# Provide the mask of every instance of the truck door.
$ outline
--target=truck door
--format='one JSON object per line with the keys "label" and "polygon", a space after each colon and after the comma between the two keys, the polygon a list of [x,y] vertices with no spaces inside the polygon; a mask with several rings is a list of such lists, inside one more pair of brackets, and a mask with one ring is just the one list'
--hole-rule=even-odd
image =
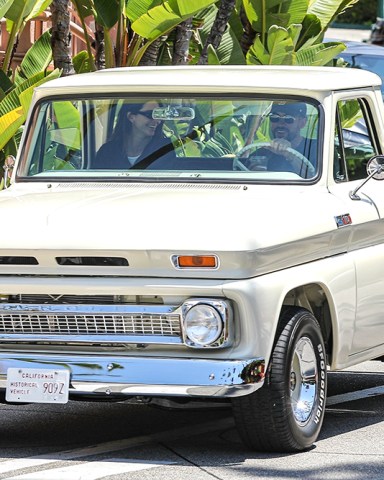
{"label": "truck door", "polygon": [[339,100],[337,106],[334,151],[333,181],[329,185],[330,193],[338,197],[345,204],[345,212],[340,212],[336,222],[340,222],[337,227],[350,229],[349,241],[346,250],[352,256],[356,272],[356,308],[355,325],[350,354],[362,353],[384,343],[384,183],[371,179],[356,193],[355,200],[351,192],[361,185],[367,176],[366,165],[371,156],[382,153],[373,123],[370,107],[375,98],[363,97]]}

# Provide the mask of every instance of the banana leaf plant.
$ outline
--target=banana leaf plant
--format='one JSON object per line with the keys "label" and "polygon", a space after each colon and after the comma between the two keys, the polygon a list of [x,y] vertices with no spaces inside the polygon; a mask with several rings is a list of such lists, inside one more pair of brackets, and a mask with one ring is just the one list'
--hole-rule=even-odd
{"label": "banana leaf plant", "polygon": [[2,66],[3,72],[7,73],[10,66],[15,45],[17,45],[19,38],[27,22],[32,19],[40,15],[43,11],[47,9],[52,0],[0,0],[0,18],[5,17],[6,19],[6,26],[9,36]]}
{"label": "banana leaf plant", "polygon": [[90,38],[85,27],[85,19],[92,15],[97,24],[103,27],[105,46],[105,67],[110,68],[120,66],[134,66],[139,65],[142,58],[146,51],[156,40],[169,34],[174,28],[185,20],[191,18],[203,9],[212,5],[218,0],[73,0],[72,2],[81,20],[87,45],[86,58],[84,52],[80,52],[79,56],[74,59],[76,72],[96,69],[92,51],[92,38]]}
{"label": "banana leaf plant", "polygon": [[[93,38],[90,37],[86,24],[86,19],[92,16],[97,24],[103,28],[105,45],[106,67],[111,68],[121,65],[114,52],[116,46],[125,42],[124,37],[126,34],[126,22],[124,16],[124,0],[71,0],[82,25],[86,47],[87,61],[83,52],[80,52],[78,59],[74,60],[74,66],[80,62],[82,68],[81,72],[87,71],[86,68],[90,71],[96,70],[92,48]],[[117,27],[115,47],[113,44],[113,27]]]}
{"label": "banana leaf plant", "polygon": [[247,63],[252,64],[306,65],[311,66],[328,65],[336,55],[345,49],[344,44],[337,42],[322,42],[326,30],[335,18],[359,0],[243,0],[244,10],[253,30],[256,34],[255,40],[247,54]]}
{"label": "banana leaf plant", "polygon": [[[246,63],[246,60],[240,45],[240,36],[242,32],[242,28],[237,10],[230,18],[228,27],[222,35],[220,44],[217,49],[210,49],[208,53],[208,64],[228,64],[241,65]],[[203,20],[201,27],[197,31],[200,41],[200,45],[205,44],[207,38],[212,29],[218,10],[217,5],[212,5],[200,12],[199,15]]]}
{"label": "banana leaf plant", "polygon": [[[14,74],[14,82],[4,72],[0,70],[0,165],[4,164],[4,160],[7,155],[16,155],[23,124],[25,123],[26,118],[31,102],[34,89],[38,86],[52,79],[59,77],[61,72],[57,69],[50,72],[46,70],[52,58],[52,53],[50,45],[50,35],[47,31],[36,41],[28,51],[20,65],[16,70]],[[0,188],[1,189],[4,183],[2,181]]]}
{"label": "banana leaf plant", "polygon": [[135,33],[138,40],[134,46],[131,57],[127,63],[129,65],[138,65],[142,57],[149,46],[158,39],[169,34],[175,27],[184,21],[197,15],[201,19],[201,11],[206,8],[214,4],[218,0],[168,0],[161,2],[157,0],[147,0],[147,2],[140,0],[130,0],[127,4],[126,13],[131,23],[131,28]]}

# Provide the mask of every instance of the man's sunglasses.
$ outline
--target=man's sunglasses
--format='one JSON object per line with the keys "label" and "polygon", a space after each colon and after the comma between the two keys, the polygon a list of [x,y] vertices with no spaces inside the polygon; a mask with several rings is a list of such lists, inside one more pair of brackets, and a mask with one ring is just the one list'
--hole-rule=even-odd
{"label": "man's sunglasses", "polygon": [[147,118],[152,120],[153,118],[153,110],[149,110],[147,111],[138,111],[137,114],[140,114],[146,117]]}
{"label": "man's sunglasses", "polygon": [[283,121],[288,124],[293,124],[295,120],[295,117],[287,115],[286,116],[282,116],[274,114],[269,114],[269,118],[272,123],[276,123],[280,121]]}

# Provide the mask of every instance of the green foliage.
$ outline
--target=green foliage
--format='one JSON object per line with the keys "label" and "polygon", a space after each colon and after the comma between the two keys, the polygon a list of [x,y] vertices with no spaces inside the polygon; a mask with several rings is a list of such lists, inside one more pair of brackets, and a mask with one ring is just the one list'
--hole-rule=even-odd
{"label": "green foliage", "polygon": [[[217,60],[221,64],[233,64],[238,65],[245,64],[245,58],[240,45],[238,36],[236,35],[236,31],[242,33],[242,30],[238,16],[233,15],[230,21],[230,25],[223,34],[220,44],[216,52],[215,53],[211,47],[208,52],[208,64],[217,64]],[[197,33],[200,37],[200,45],[204,44],[212,28],[218,9],[216,5],[212,5],[198,13],[204,20],[202,26],[197,31]]]}
{"label": "green foliage", "polygon": [[[106,68],[118,66],[134,66],[139,64],[145,52],[152,43],[159,38],[170,33],[181,22],[193,16],[204,8],[214,4],[218,0],[112,0],[112,5],[110,0],[73,0],[73,4],[82,22],[87,45],[88,62],[83,55],[77,59],[76,72],[82,72],[95,69],[91,48],[91,42],[86,32],[84,19],[92,15],[97,23],[101,25],[104,30]],[[132,29],[136,34],[132,40],[127,38],[127,26],[129,21]],[[130,42],[128,51],[124,55],[122,46]]]}
{"label": "green foliage", "polygon": [[18,85],[27,79],[40,72],[46,71],[52,59],[51,40],[51,36],[49,31],[47,31],[34,43],[33,47],[28,50],[20,65],[16,70],[15,79],[15,84]]}
{"label": "green foliage", "polygon": [[249,20],[254,31],[260,33],[262,39],[271,26],[276,25],[286,28],[291,24],[301,23],[303,20],[308,8],[308,0],[243,0],[245,10],[248,20]]}
{"label": "green foliage", "polygon": [[10,78],[1,70],[0,71],[0,99],[4,98],[6,92],[7,92],[14,87],[12,86],[14,85]]}
{"label": "green foliage", "polygon": [[203,157],[217,157],[234,154],[235,152],[232,146],[224,136],[220,132],[216,132],[214,137],[210,138],[204,142]]}
{"label": "green foliage", "polygon": [[267,45],[263,44],[258,36],[247,54],[247,63],[255,65],[291,65],[314,66],[321,66],[329,64],[336,55],[345,49],[345,45],[337,42],[320,43],[306,46],[297,50],[297,34],[301,29],[301,25],[292,25],[287,29],[275,26],[270,27],[267,38]]}
{"label": "green foliage", "polygon": [[4,0],[0,0],[0,13],[2,6],[4,11],[3,15],[7,20],[7,29],[9,33],[9,38],[6,49],[3,62],[2,70],[7,73],[9,66],[12,52],[16,38],[20,36],[27,22],[39,15],[49,6],[52,0],[13,0],[10,2],[5,2]]}
{"label": "green foliage", "polygon": [[89,72],[93,70],[93,61],[91,64],[90,59],[90,58],[87,52],[85,51],[81,51],[71,59],[76,73],[78,74],[85,73]]}
{"label": "green foliage", "polygon": [[320,19],[321,23],[322,29],[326,29],[335,18],[343,12],[357,3],[360,0],[314,0],[310,5],[308,9],[308,13],[316,15]]}
{"label": "green foliage", "polygon": [[[50,63],[52,58],[52,51],[50,45],[50,33],[46,32],[33,44],[24,57],[20,65],[16,70],[14,76],[14,81],[2,71],[0,71],[0,166],[4,161],[5,157],[10,154],[15,155],[19,144],[22,128],[27,116],[32,99],[34,89],[38,86],[50,80],[60,76],[60,71],[57,69],[51,72],[46,71],[47,67]],[[30,4],[30,16],[35,11]]]}
{"label": "green foliage", "polygon": [[[133,21],[132,28],[137,34],[149,40],[154,40],[166,33],[186,19],[191,17],[201,10],[213,4],[217,0],[165,0],[165,1],[149,10]],[[134,3],[139,0],[132,0]],[[140,0],[140,4],[144,1]]]}
{"label": "green foliage", "polygon": [[10,6],[5,15],[6,18],[13,23],[20,25],[37,16],[47,8],[50,4],[52,0],[13,0]]}
{"label": "green foliage", "polygon": [[[323,46],[322,41],[325,31],[335,18],[359,0],[237,0],[234,13],[216,51],[211,46],[208,52],[208,64],[245,64],[326,65],[345,48],[342,44],[330,43]],[[202,19],[200,28],[196,30],[190,42],[191,50],[191,64],[197,64],[202,47],[211,31],[218,11],[217,0],[113,0],[113,9],[109,0],[74,0],[73,3],[82,21],[91,14],[104,29],[106,60],[106,67],[139,65],[150,44],[165,36],[158,61],[165,64],[171,63],[173,41],[172,30],[183,21],[191,17]],[[244,32],[240,20],[240,9],[242,5],[252,28],[256,33],[255,41],[245,57],[241,47],[241,38]],[[95,69],[90,43],[88,38],[87,60],[83,52],[75,61],[75,68],[78,73]],[[130,38],[126,37],[128,24],[136,34]],[[129,43],[128,50],[122,48]]]}
{"label": "green foliage", "polygon": [[322,43],[323,36],[330,23],[343,11],[355,4],[359,0],[243,0],[248,19],[256,33],[256,38],[247,55],[247,63],[257,65],[265,64],[318,66],[327,65],[341,52],[345,49],[344,44],[335,42]]}
{"label": "green foliage", "polygon": [[4,97],[0,102],[0,150],[4,149],[9,141],[11,141],[13,137],[21,126],[25,122],[26,118],[32,98],[33,92],[36,87],[52,79],[60,76],[60,72],[57,69],[47,75],[43,71],[34,76],[22,82],[8,93]]}
{"label": "green foliage", "polygon": [[97,22],[108,30],[110,30],[118,21],[120,17],[121,11],[121,6],[119,0],[94,0],[94,10],[96,14],[95,16]]}
{"label": "green foliage", "polygon": [[339,104],[339,112],[342,128],[345,129],[351,128],[355,125],[357,121],[362,115],[360,106],[357,100],[349,100],[348,102],[344,102],[341,104]]}
{"label": "green foliage", "polygon": [[4,16],[11,6],[13,2],[13,0],[0,0],[0,18],[4,17]]}
{"label": "green foliage", "polygon": [[129,0],[126,4],[125,11],[125,15],[129,18],[132,23],[137,20],[144,15],[150,10],[162,4],[162,0],[148,0],[144,1],[138,0]]}

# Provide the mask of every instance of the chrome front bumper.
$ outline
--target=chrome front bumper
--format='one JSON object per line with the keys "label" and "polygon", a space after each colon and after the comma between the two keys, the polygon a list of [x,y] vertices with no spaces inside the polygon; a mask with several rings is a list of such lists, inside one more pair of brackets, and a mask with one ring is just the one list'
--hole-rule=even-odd
{"label": "chrome front bumper", "polygon": [[264,375],[264,360],[260,358],[245,360],[222,360],[179,358],[98,356],[84,355],[71,356],[64,354],[45,355],[41,354],[28,354],[0,352],[0,389],[6,389],[7,368],[69,369],[70,373],[70,397],[76,395],[106,397],[111,397],[115,395],[159,397],[177,396],[192,397],[210,397],[221,398],[242,396],[251,393],[262,386]]}

